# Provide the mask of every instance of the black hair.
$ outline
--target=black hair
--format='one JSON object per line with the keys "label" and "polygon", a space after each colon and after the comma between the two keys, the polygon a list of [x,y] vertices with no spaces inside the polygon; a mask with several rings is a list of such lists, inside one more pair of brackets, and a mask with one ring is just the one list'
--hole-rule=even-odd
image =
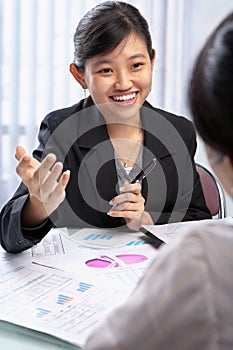
{"label": "black hair", "polygon": [[125,38],[132,32],[139,34],[144,39],[147,46],[148,51],[151,61],[154,57],[154,51],[152,48],[152,41],[147,22],[145,19],[135,7],[129,4],[119,1],[106,1],[99,4],[92,9],[87,13],[84,16],[80,21],[74,35],[74,45],[75,49],[74,54],[74,62],[79,71],[83,72],[85,68],[85,61],[97,55],[107,54],[116,48],[122,41]]}
{"label": "black hair", "polygon": [[215,149],[222,153],[233,157],[233,12],[231,12],[217,27],[213,32],[198,55],[193,71],[190,85],[189,96],[190,104],[195,126],[198,132],[205,142]]}

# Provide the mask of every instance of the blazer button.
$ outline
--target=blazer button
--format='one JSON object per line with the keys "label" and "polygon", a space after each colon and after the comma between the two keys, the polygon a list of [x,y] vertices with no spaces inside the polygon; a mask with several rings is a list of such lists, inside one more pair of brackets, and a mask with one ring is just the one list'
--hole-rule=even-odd
{"label": "blazer button", "polygon": [[18,239],[17,244],[21,244],[25,241],[22,240],[19,240]]}

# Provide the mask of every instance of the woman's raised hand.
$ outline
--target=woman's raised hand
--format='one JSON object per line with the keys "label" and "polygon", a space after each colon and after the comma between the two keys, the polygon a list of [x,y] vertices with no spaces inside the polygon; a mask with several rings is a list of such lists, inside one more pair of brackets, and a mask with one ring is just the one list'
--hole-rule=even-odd
{"label": "woman's raised hand", "polygon": [[56,162],[56,156],[51,153],[46,156],[41,163],[30,155],[26,153],[25,149],[21,146],[16,146],[16,158],[18,161],[16,171],[29,191],[30,196],[28,201],[25,206],[23,213],[24,224],[28,226],[37,225],[47,218],[59,205],[65,199],[65,190],[70,178],[70,174],[69,169],[62,174],[63,166],[62,162]]}

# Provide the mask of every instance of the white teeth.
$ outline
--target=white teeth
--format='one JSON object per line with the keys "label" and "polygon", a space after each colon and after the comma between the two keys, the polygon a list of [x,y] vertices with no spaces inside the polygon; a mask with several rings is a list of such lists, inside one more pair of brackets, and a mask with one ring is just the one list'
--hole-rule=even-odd
{"label": "white teeth", "polygon": [[137,93],[132,93],[132,94],[120,96],[113,96],[113,99],[116,101],[125,101],[135,98],[136,94]]}

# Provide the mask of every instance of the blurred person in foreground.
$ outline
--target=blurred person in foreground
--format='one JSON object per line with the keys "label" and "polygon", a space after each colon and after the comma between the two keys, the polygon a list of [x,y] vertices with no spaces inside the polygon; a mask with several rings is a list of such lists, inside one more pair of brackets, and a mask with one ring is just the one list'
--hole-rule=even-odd
{"label": "blurred person in foreground", "polygon": [[[85,350],[140,349],[153,350],[224,349],[228,350],[233,349],[233,281],[232,277],[233,265],[233,221],[224,219],[195,223],[174,243],[163,247],[160,253],[127,301],[117,309],[97,327],[88,339],[86,345]],[[233,109],[232,105],[233,97],[233,11],[218,26],[213,32],[202,49],[197,59],[193,70],[189,93],[190,103],[195,125],[199,133],[205,142],[209,161],[214,171],[228,193],[233,197]]]}

